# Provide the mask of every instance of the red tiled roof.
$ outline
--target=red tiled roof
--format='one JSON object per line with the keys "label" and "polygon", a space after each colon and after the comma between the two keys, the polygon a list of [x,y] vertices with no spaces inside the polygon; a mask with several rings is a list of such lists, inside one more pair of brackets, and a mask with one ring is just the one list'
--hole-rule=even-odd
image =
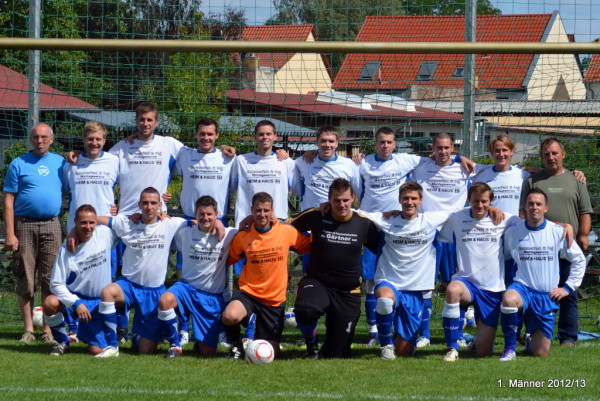
{"label": "red tiled roof", "polygon": [[[24,75],[7,67],[0,65],[0,109],[28,109],[28,78]],[[40,108],[43,110],[70,110],[97,109],[97,107],[91,104],[53,88],[41,82],[40,87]]]}
{"label": "red tiled roof", "polygon": [[[340,90],[363,89],[393,89],[404,88],[413,84],[446,87],[459,87],[463,85],[463,78],[450,78],[456,68],[464,65],[464,55],[422,54],[348,54],[334,82],[333,87]],[[465,16],[399,16],[383,17],[371,16],[367,18],[355,41],[412,42],[465,42]],[[483,15],[477,17],[477,42],[540,42],[553,14],[530,14],[528,15]],[[534,55],[529,54],[495,54],[491,55],[476,55],[476,70],[479,86],[483,88],[521,88]],[[380,61],[380,82],[359,82],[358,79],[366,61]],[[416,81],[421,64],[426,61],[438,61],[437,69],[431,81]]]}
{"label": "red tiled roof", "polygon": [[591,59],[589,66],[585,74],[584,82],[600,82],[600,54],[594,54]]}
{"label": "red tiled roof", "polygon": [[[307,24],[303,25],[264,25],[248,26],[244,27],[242,34],[242,40],[247,41],[306,41],[311,33],[316,41],[316,32],[312,24]],[[259,58],[260,67],[281,68],[293,57],[295,53],[256,53]]]}
{"label": "red tiled roof", "polygon": [[234,104],[258,104],[271,107],[274,110],[288,110],[302,113],[303,112],[327,116],[338,116],[370,118],[401,119],[442,120],[463,120],[462,114],[453,113],[432,109],[415,106],[416,112],[405,111],[378,106],[373,106],[374,110],[367,110],[319,101],[317,101],[317,94],[307,94],[303,95],[293,94],[258,92],[251,90],[244,90],[240,91],[230,90],[227,93],[227,97],[230,102]]}

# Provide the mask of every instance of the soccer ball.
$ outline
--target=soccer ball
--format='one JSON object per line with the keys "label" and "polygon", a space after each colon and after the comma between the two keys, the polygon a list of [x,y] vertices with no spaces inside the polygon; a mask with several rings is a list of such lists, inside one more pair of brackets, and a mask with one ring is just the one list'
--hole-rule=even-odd
{"label": "soccer ball", "polygon": [[290,329],[296,328],[297,326],[295,315],[293,308],[291,308],[287,310],[286,309],[285,314],[284,327]]}
{"label": "soccer ball", "polygon": [[40,306],[38,306],[33,308],[32,312],[32,316],[33,326],[37,328],[41,328],[43,325],[43,308]]}
{"label": "soccer ball", "polygon": [[272,346],[268,341],[259,339],[251,342],[245,350],[245,358],[248,363],[255,364],[267,364],[271,363],[274,359],[274,350]]}

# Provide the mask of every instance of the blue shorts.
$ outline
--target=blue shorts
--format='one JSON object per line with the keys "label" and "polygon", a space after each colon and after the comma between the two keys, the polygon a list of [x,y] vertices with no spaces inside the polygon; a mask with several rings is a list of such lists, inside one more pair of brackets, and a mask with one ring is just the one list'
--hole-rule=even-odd
{"label": "blue shorts", "polygon": [[[108,345],[106,341],[103,328],[104,326],[103,319],[98,310],[100,302],[100,298],[94,299],[85,299],[80,297],[81,304],[84,304],[92,315],[92,320],[88,322],[79,321],[78,330],[77,335],[78,339],[90,345],[96,346],[103,349],[107,347]],[[66,306],[66,311],[72,316],[77,316],[75,309]]]}
{"label": "blue shorts", "polygon": [[404,339],[415,345],[416,343],[421,323],[423,307],[423,291],[402,291],[398,290],[390,283],[384,281],[375,286],[375,290],[383,286],[390,288],[394,293],[396,299],[394,321],[394,331]]}
{"label": "blue shorts", "polygon": [[556,312],[560,308],[557,303],[550,299],[549,293],[532,289],[519,282],[514,281],[507,289],[512,289],[518,292],[523,301],[523,310],[524,320],[528,332],[532,333],[537,330],[541,330],[544,336],[552,341]]}
{"label": "blue shorts", "polygon": [[222,294],[215,294],[209,293],[196,289],[190,284],[184,281],[179,281],[172,286],[166,291],[175,294],[178,305],[178,313],[187,316],[191,314],[193,318],[193,334],[195,339],[201,341],[211,347],[217,348],[219,334],[223,329],[221,314],[225,307],[225,302]]}
{"label": "blue shorts", "polygon": [[516,272],[518,267],[516,263],[515,263],[513,259],[510,259],[505,261],[505,275],[504,279],[507,286],[513,283]]}
{"label": "blue shorts", "polygon": [[456,271],[457,267],[456,247],[454,243],[449,243],[434,241],[436,252],[436,268],[435,279],[437,283],[439,273],[443,282],[449,282]]}
{"label": "blue shorts", "polygon": [[477,287],[471,283],[461,278],[454,279],[463,283],[469,291],[471,296],[471,304],[474,305],[475,315],[476,321],[480,319],[485,324],[493,328],[497,328],[498,323],[503,292],[502,291],[498,292],[483,290]]}
{"label": "blue shorts", "polygon": [[162,321],[158,319],[158,305],[160,297],[165,291],[164,285],[157,287],[146,287],[135,284],[123,278],[119,278],[115,283],[121,287],[125,298],[125,310],[135,309],[134,321],[132,329],[133,333],[138,334],[147,339],[158,342],[162,340],[161,329]]}

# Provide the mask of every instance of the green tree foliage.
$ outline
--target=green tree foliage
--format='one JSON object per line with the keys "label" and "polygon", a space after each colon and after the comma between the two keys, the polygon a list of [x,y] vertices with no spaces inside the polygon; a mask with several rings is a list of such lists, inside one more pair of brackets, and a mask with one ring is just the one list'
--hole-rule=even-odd
{"label": "green tree foliage", "polygon": [[[406,0],[404,3],[404,10],[407,15],[465,15],[465,0]],[[493,6],[490,0],[477,0],[477,14],[481,15],[494,14],[500,14],[501,10]]]}

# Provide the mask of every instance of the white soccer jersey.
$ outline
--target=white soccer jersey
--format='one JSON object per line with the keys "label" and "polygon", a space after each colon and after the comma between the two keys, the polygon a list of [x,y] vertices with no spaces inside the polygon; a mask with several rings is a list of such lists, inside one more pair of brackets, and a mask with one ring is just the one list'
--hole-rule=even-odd
{"label": "white soccer jersey", "polygon": [[102,226],[97,226],[89,240],[79,245],[75,253],[68,252],[65,243],[61,247],[52,270],[50,282],[50,290],[65,306],[70,307],[82,296],[88,298],[99,298],[103,288],[112,282],[110,258],[111,250],[117,241],[116,237],[108,227]]}
{"label": "white soccer jersey", "polygon": [[119,161],[118,157],[110,153],[102,152],[100,156],[95,159],[91,159],[82,154],[78,158],[75,164],[66,163],[63,169],[63,178],[70,191],[69,208],[67,222],[67,228],[70,232],[74,225],[75,212],[80,205],[87,204],[92,205],[95,209],[98,216],[108,216],[110,212],[110,208],[115,204],[113,188],[117,182],[119,174]]}
{"label": "white soccer jersey", "polygon": [[222,241],[218,242],[218,237],[209,233],[202,232],[198,226],[183,227],[175,237],[175,245],[178,251],[182,252],[183,259],[182,264],[182,278],[196,289],[210,293],[222,293],[226,287],[226,262],[229,250],[230,244],[238,230],[233,228],[226,228],[226,234]]}
{"label": "white soccer jersey", "polygon": [[523,181],[531,175],[517,166],[511,166],[507,171],[497,171],[493,165],[482,165],[478,164],[477,167],[478,174],[471,180],[474,182],[483,182],[488,184],[494,191],[494,199],[491,205],[507,213],[518,215],[520,203],[519,202]]}
{"label": "white soccer jersey", "polygon": [[465,206],[467,196],[469,173],[462,169],[461,165],[454,161],[448,166],[438,166],[433,159],[427,159],[413,170],[415,171],[411,174],[410,179],[420,184],[423,188],[423,202],[420,209],[422,211],[442,211],[451,212],[459,210]]}
{"label": "white soccer jersey", "polygon": [[151,224],[140,223],[135,225],[126,215],[120,214],[109,219],[109,225],[126,246],[123,256],[122,276],[133,283],[147,287],[158,287],[164,284],[167,271],[170,246],[177,231],[187,225],[187,220],[180,218],[170,218]]}
{"label": "white soccer jersey", "polygon": [[518,219],[518,217],[505,214],[505,218],[499,225],[494,225],[491,218],[487,216],[480,220],[472,217],[470,208],[466,208],[451,214],[449,218],[440,231],[437,239],[442,242],[456,242],[458,272],[452,276],[452,280],[461,278],[472,283],[481,289],[497,292],[505,290],[504,275],[504,255],[502,237],[506,227],[512,223],[510,219]]}
{"label": "white soccer jersey", "polygon": [[[148,187],[153,187],[158,190],[160,194],[167,192],[172,168],[179,152],[184,144],[171,137],[165,137],[154,135],[150,141],[140,141],[137,137],[132,145],[123,139],[115,145],[108,151],[119,158],[119,180],[120,192],[119,213],[130,215],[139,211],[138,204],[142,190]],[[166,211],[166,205],[163,201],[162,211]]]}
{"label": "white soccer jersey", "polygon": [[322,203],[328,201],[328,194],[331,183],[337,178],[345,178],[350,182],[356,195],[359,196],[361,192],[360,176],[358,167],[351,159],[337,155],[330,160],[324,160],[317,156],[312,163],[308,163],[301,158],[295,160],[295,174],[297,174],[296,187],[295,185],[294,192],[301,197],[301,204],[302,210],[317,207]]}
{"label": "white soccer jersey", "polygon": [[511,257],[518,265],[515,280],[530,288],[540,291],[548,292],[558,287],[559,279],[559,253],[571,262],[571,273],[566,283],[572,290],[576,290],[581,284],[585,271],[586,263],[584,254],[575,241],[568,248],[566,239],[562,238],[564,228],[554,223],[545,220],[541,226],[534,228],[528,227],[525,221],[520,221],[506,229],[504,241],[507,258]]}
{"label": "white soccer jersey", "polygon": [[219,217],[223,217],[227,214],[229,206],[229,185],[231,170],[234,159],[226,156],[216,147],[212,153],[202,153],[195,149],[185,147],[179,154],[176,161],[175,168],[182,178],[182,187],[180,201],[185,215],[189,217],[194,217],[194,208],[196,200],[201,196],[208,195],[212,197],[217,201]]}
{"label": "white soccer jersey", "polygon": [[414,219],[408,220],[400,216],[385,220],[381,212],[373,213],[364,213],[385,235],[384,239],[385,243],[378,261],[375,277],[376,284],[385,281],[394,285],[398,290],[409,291],[419,291],[434,289],[436,261],[436,252],[433,243],[436,233],[436,227],[446,222],[449,216],[448,212],[429,212],[419,213]]}
{"label": "white soccer jersey", "polygon": [[371,212],[397,210],[402,209],[399,200],[399,188],[406,180],[407,176],[421,161],[427,159],[414,155],[403,153],[393,154],[388,160],[380,160],[375,153],[364,158],[359,168],[363,190],[360,206],[362,210]]}
{"label": "white soccer jersey", "polygon": [[279,218],[288,219],[288,191],[294,184],[294,161],[290,159],[278,161],[274,152],[267,156],[261,156],[254,152],[236,157],[232,168],[231,185],[232,192],[237,189],[237,195],[235,207],[235,226],[237,227],[243,218],[251,214],[252,199],[253,195],[259,192],[265,192],[272,196],[275,215]]}

